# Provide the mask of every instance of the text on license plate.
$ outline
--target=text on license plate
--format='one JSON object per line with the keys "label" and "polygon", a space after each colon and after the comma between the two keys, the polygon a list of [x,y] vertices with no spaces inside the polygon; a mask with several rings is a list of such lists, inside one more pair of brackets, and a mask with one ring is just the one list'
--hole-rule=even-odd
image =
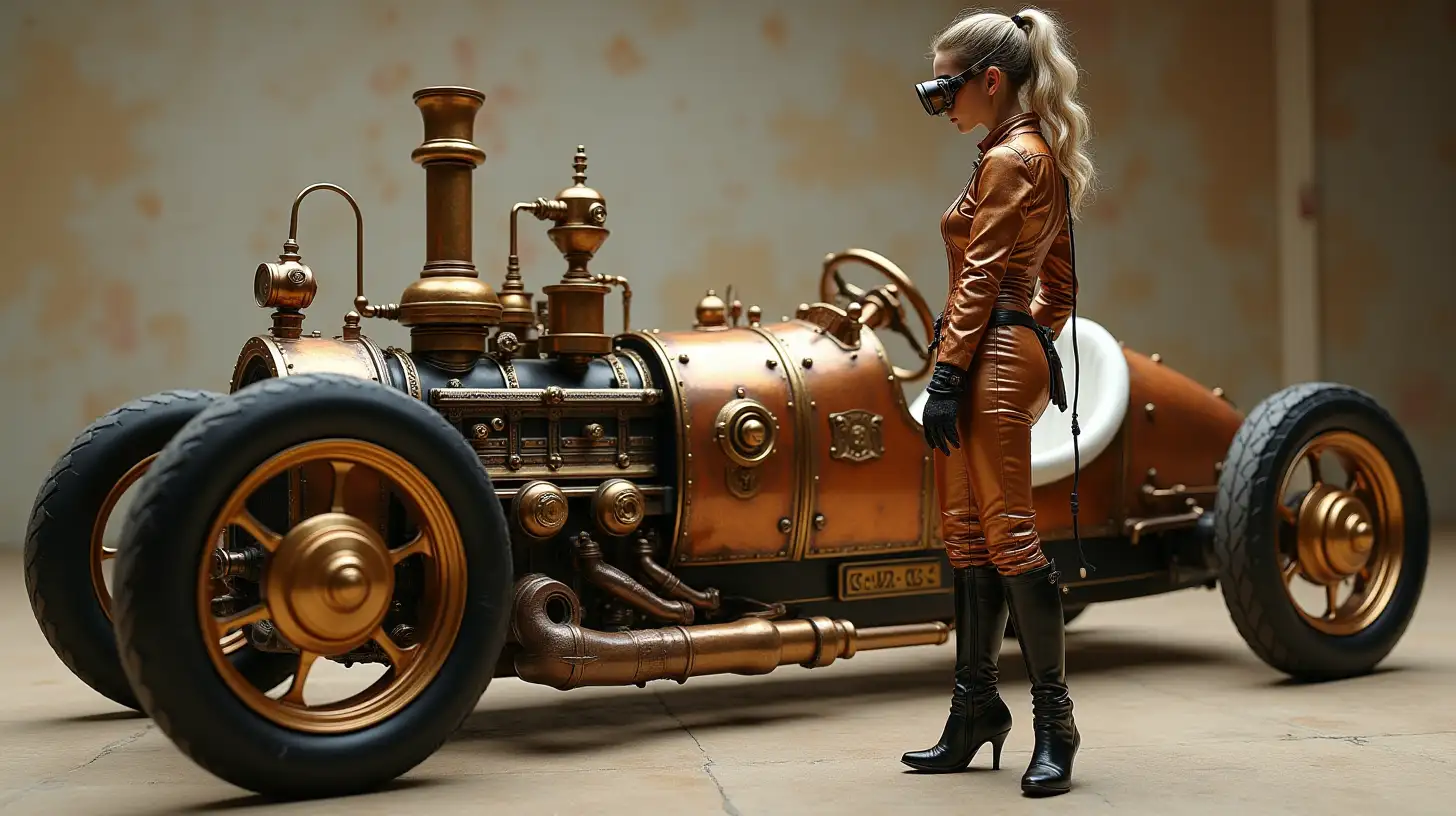
{"label": "text on license plate", "polygon": [[910,560],[886,561],[840,565],[840,600],[847,600],[923,593],[939,589],[941,581],[941,562],[937,559],[914,559]]}

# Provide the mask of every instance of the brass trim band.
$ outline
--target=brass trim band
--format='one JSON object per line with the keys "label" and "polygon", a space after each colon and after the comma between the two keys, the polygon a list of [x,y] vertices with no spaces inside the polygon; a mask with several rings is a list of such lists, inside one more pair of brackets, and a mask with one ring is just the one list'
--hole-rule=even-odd
{"label": "brass trim band", "polygon": [[630,360],[638,372],[642,383],[642,387],[647,388],[653,388],[652,378],[650,371],[644,359],[635,350],[623,348],[619,348],[616,353]]}
{"label": "brass trim band", "polygon": [[[692,478],[692,461],[688,454],[688,408],[682,386],[674,374],[668,352],[659,340],[646,331],[638,330],[631,333],[646,342],[662,363],[664,374],[668,381],[663,384],[677,410],[677,421],[673,423],[676,439],[677,478],[676,491],[676,509],[669,553],[670,563],[681,563],[681,538],[690,518],[691,508],[690,494],[687,488]],[[644,375],[647,369],[643,364]]]}
{"label": "brass trim band", "polygon": [[796,460],[797,482],[794,499],[793,522],[787,560],[794,561],[803,560],[813,531],[812,520],[815,489],[815,433],[812,408],[807,384],[800,369],[795,363],[790,352],[780,339],[768,329],[760,326],[750,326],[746,328],[765,338],[774,349],[780,360],[780,367],[787,378],[792,406],[797,420],[796,437]]}
{"label": "brass trim band", "polygon": [[407,393],[413,398],[419,400],[423,398],[418,372],[412,359],[403,349],[396,347],[390,347],[386,353],[395,358],[399,363],[404,374]]}
{"label": "brass trim band", "polygon": [[622,389],[626,389],[631,387],[626,370],[618,356],[615,354],[608,354],[603,357],[612,368],[617,388]]}
{"label": "brass trim band", "polygon": [[381,349],[377,344],[365,336],[361,335],[358,340],[367,350],[378,373],[376,380],[387,387],[393,387],[393,381]]}
{"label": "brass trim band", "polygon": [[432,404],[451,407],[514,405],[537,403],[549,406],[579,405],[585,407],[596,407],[604,404],[619,405],[654,405],[661,401],[662,391],[654,389],[612,388],[602,389],[549,386],[545,388],[430,388],[429,399]]}

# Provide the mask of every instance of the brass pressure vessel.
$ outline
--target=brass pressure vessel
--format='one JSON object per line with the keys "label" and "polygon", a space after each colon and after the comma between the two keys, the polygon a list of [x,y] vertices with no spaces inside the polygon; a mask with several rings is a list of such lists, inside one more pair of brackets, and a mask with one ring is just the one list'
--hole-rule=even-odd
{"label": "brass pressure vessel", "polygon": [[469,370],[484,351],[488,329],[499,322],[502,309],[495,291],[478,276],[472,257],[472,174],[475,168],[484,162],[487,155],[472,141],[475,118],[485,98],[482,92],[469,88],[445,86],[420,89],[412,96],[424,122],[424,142],[412,152],[412,159],[426,170],[426,259],[419,279],[406,288],[399,303],[399,322],[411,327],[412,351],[448,370]]}
{"label": "brass pressure vessel", "polygon": [[541,287],[549,302],[547,331],[539,339],[539,350],[546,355],[578,363],[610,353],[613,338],[605,332],[605,298],[611,287],[595,279],[588,269],[589,261],[610,234],[605,225],[607,214],[604,197],[586,184],[587,157],[584,146],[579,146],[574,159],[573,186],[564,189],[555,199],[558,209],[549,215],[556,225],[548,230],[548,236],[567,260],[568,268],[559,283]]}

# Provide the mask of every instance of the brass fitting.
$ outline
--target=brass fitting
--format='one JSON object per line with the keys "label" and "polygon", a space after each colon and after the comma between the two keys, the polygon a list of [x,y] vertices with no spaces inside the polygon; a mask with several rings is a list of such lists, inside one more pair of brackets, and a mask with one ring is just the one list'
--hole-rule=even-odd
{"label": "brass fitting", "polygon": [[475,118],[485,98],[484,94],[474,89],[448,86],[424,88],[412,95],[424,121],[424,142],[412,152],[412,159],[424,167],[426,174],[426,260],[418,280],[405,289],[399,305],[399,322],[411,327],[412,351],[449,371],[468,371],[485,351],[487,330],[500,322],[503,308],[492,287],[480,278],[472,261],[472,171],[486,160],[486,154],[472,141]]}
{"label": "brass fitting", "polygon": [[592,358],[610,353],[612,349],[612,337],[604,332],[605,298],[612,286],[596,277],[588,270],[588,264],[610,232],[604,226],[607,215],[604,198],[595,190],[586,186],[587,157],[584,146],[579,146],[574,159],[573,186],[564,189],[553,201],[542,203],[535,213],[538,218],[552,220],[556,225],[548,230],[548,235],[567,261],[568,267],[559,283],[542,287],[548,299],[546,332],[537,340],[540,352],[547,356],[558,357],[577,364],[583,364]]}

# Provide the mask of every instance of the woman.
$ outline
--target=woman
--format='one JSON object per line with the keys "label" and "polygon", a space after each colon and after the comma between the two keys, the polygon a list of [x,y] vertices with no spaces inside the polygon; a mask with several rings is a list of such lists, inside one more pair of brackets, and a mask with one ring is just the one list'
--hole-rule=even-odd
{"label": "woman", "polygon": [[988,128],[971,181],[940,221],[950,268],[950,290],[931,345],[938,350],[923,419],[926,441],[946,455],[935,457],[944,542],[955,575],[957,664],[950,716],[937,746],[903,755],[902,762],[923,771],[962,771],[983,743],[992,742],[994,767],[1013,721],[996,688],[998,658],[1009,609],[1032,685],[1035,748],[1021,784],[1027,795],[1061,793],[1069,790],[1073,759],[1080,742],[1064,671],[1064,624],[1057,568],[1043,554],[1035,524],[1030,475],[1030,431],[1052,398],[1065,410],[1060,371],[1050,342],[1068,321],[1074,302],[1070,221],[1091,185],[1094,170],[1083,149],[1088,128],[1086,115],[1075,99],[1077,68],[1065,52],[1054,20],[1032,8],[1010,17],[997,13],[964,13],[933,39],[935,79],[917,86],[928,113],[947,116],[962,134],[982,124]]}

